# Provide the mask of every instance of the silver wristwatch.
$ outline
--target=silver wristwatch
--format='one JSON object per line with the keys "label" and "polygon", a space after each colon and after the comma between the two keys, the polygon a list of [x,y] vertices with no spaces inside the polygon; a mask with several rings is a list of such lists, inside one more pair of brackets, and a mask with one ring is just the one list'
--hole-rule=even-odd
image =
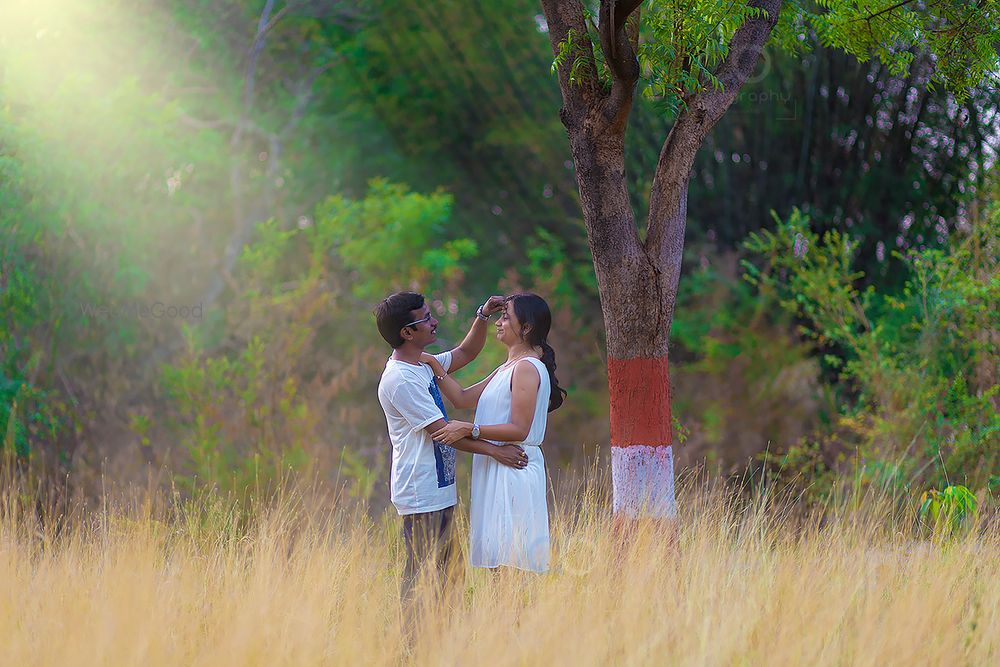
{"label": "silver wristwatch", "polygon": [[478,439],[480,434],[480,427],[478,424],[474,424],[471,433],[471,438],[474,439]]}

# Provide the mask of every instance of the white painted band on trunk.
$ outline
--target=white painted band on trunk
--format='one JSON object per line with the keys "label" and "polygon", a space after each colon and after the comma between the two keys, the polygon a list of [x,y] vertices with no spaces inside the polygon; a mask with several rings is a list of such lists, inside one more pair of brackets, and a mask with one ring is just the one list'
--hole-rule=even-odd
{"label": "white painted band on trunk", "polygon": [[613,511],[629,517],[676,518],[677,510],[674,488],[672,446],[650,446],[638,445],[627,447],[612,447]]}

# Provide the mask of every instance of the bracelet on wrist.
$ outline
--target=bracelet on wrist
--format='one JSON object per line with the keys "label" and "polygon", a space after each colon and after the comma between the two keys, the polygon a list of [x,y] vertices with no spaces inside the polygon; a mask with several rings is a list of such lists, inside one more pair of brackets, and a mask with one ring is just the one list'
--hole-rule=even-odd
{"label": "bracelet on wrist", "polygon": [[476,312],[477,318],[483,321],[488,321],[489,317],[484,314],[484,306],[480,305]]}

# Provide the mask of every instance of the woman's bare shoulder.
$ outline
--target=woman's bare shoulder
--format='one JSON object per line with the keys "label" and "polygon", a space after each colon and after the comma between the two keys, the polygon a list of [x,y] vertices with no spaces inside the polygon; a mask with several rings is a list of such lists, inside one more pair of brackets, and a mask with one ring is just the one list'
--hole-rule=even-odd
{"label": "woman's bare shoulder", "polygon": [[536,357],[526,357],[515,362],[514,367],[512,380],[523,380],[527,382],[537,383],[540,379],[541,373],[534,361],[542,361]]}

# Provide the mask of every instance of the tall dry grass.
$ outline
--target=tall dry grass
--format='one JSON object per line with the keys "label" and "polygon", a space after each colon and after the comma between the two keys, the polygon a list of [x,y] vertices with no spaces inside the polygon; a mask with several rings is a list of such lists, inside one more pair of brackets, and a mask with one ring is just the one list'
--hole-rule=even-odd
{"label": "tall dry grass", "polygon": [[117,665],[506,664],[835,665],[1000,664],[1000,529],[982,523],[957,540],[922,539],[905,504],[871,495],[846,498],[810,514],[768,493],[742,494],[693,478],[681,485],[678,549],[672,549],[660,526],[638,526],[626,541],[615,537],[607,513],[606,484],[599,479],[560,493],[553,520],[554,571],[544,576],[467,569],[454,594],[438,597],[423,588],[424,612],[401,612],[398,591],[401,552],[395,516],[371,519],[359,508],[302,492],[286,493],[266,504],[246,510],[211,495],[184,504],[154,496],[42,524],[23,497],[7,493],[0,522],[0,656],[6,665]]}

